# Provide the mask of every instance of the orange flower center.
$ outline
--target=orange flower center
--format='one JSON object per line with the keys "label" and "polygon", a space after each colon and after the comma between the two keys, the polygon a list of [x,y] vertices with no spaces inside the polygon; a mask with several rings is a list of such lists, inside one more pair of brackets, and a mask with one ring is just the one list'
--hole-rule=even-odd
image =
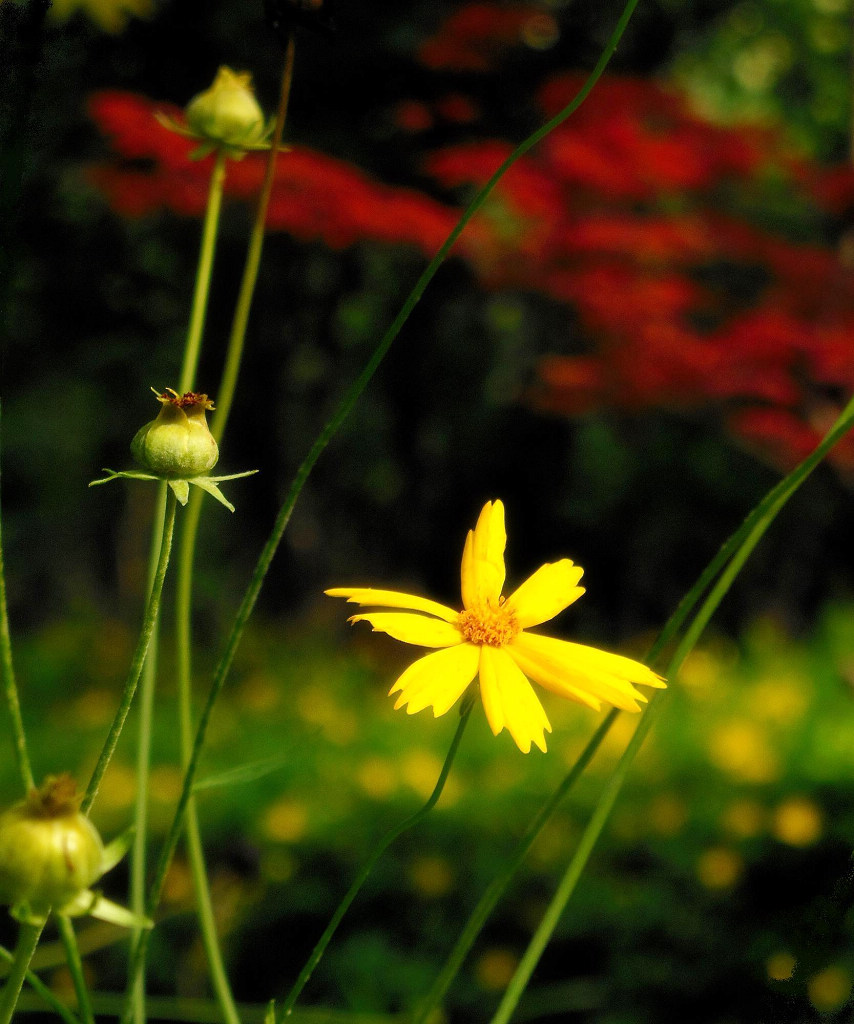
{"label": "orange flower center", "polygon": [[521,630],[512,613],[502,608],[487,607],[483,608],[464,610],[459,615],[457,625],[466,641],[476,645],[487,645],[495,647],[502,647],[509,643]]}

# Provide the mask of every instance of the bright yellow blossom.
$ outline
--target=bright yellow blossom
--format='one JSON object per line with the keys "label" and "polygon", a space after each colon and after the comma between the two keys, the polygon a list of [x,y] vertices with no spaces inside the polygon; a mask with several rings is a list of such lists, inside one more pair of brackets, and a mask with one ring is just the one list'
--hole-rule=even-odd
{"label": "bright yellow blossom", "polygon": [[489,725],[496,736],[506,727],[521,751],[528,753],[532,743],[546,751],[545,733],[552,727],[527,677],[558,695],[599,710],[602,701],[635,713],[647,698],[631,684],[665,687],[663,679],[638,661],[529,631],[560,613],[585,592],[578,584],[584,571],[567,558],[543,565],[506,599],[501,595],[505,580],[504,552],[506,541],[503,503],[496,501],[485,504],[474,530],[468,533],[461,563],[462,612],[428,599],[392,591],[363,588],[335,588],[325,592],[357,604],[404,610],[369,612],[353,616],[350,622],[369,621],[375,630],[386,633],[399,641],[440,649],[417,660],[397,679],[390,692],[399,694],[394,708],[405,706],[410,715],[432,705],[435,718],[449,711],[475,677],[479,676],[481,697]]}

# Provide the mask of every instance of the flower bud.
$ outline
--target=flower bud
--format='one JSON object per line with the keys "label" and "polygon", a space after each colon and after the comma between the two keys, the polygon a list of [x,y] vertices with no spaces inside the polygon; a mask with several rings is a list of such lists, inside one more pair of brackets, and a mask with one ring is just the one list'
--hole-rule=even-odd
{"label": "flower bud", "polygon": [[206,410],[213,409],[213,403],[207,395],[188,392],[181,396],[171,389],[157,396],[163,407],[157,417],[139,430],[131,443],[131,452],[138,463],[155,474],[168,479],[188,479],[205,473],[215,465],[218,459],[218,447],[207,426]]}
{"label": "flower bud", "polygon": [[222,65],[219,70],[212,86],[192,99],[185,109],[188,127],[199,136],[218,144],[237,147],[253,145],[261,141],[265,134],[265,123],[263,113],[255,98],[249,72],[237,73]]}
{"label": "flower bud", "polygon": [[80,813],[74,780],[67,774],[48,778],[40,789],[32,791],[27,799],[14,805],[0,815],[0,903],[12,906],[27,905],[35,914],[46,914],[51,907],[61,910],[88,889],[103,873],[105,866],[104,848],[99,834],[87,817]]}

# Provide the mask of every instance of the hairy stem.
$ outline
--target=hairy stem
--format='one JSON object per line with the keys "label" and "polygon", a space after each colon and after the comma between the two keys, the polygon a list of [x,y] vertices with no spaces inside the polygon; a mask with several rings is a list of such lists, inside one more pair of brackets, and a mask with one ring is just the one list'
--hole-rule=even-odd
{"label": "hairy stem", "polygon": [[63,914],[56,914],[56,919],[61,939],[66,952],[67,965],[72,978],[77,999],[78,1007],[83,1024],[95,1024],[90,997],[76,936],[70,918]]}
{"label": "hairy stem", "polygon": [[193,389],[197,370],[207,308],[226,172],[226,155],[224,150],[217,150],[209,186],[206,212],[204,220],[190,317],[178,390],[182,394]]}
{"label": "hairy stem", "polygon": [[31,961],[44,926],[21,923],[18,939],[7,979],[0,995],[0,1024],[10,1024]]}
{"label": "hairy stem", "polygon": [[[267,213],[275,175],[276,162],[284,129],[293,76],[294,58],[294,39],[291,35],[285,58],[277,115],[263,184],[257,207],[226,356],[226,367],[217,397],[217,411],[213,426],[214,437],[221,441],[233,399],[252,299],[259,271]],[[178,555],[176,606],[176,640],[180,735],[182,767],[186,770],[190,762],[193,742],[192,697],[192,605],[193,569],[203,495],[194,493],[184,518]],[[239,1016],[228,979],[218,937],[195,799],[191,794],[186,806],[185,833],[187,853],[193,879],[201,935],[209,967],[210,979],[226,1024],[239,1024]]]}
{"label": "hairy stem", "polygon": [[82,812],[88,814],[97,795],[99,787],[117,745],[134,697],[159,611],[161,597],[170,555],[175,522],[177,501],[171,490],[168,495],[158,564],[145,612],[141,631],[123,691],[120,703],[92,775],[81,805]]}

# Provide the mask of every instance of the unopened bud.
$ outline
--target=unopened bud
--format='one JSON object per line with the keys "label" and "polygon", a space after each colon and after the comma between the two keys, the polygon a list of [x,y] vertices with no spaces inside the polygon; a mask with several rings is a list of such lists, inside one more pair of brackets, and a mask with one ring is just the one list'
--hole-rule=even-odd
{"label": "unopened bud", "polygon": [[80,813],[74,780],[66,774],[48,778],[40,789],[32,791],[27,799],[14,805],[0,815],[0,903],[13,906],[26,905],[36,914],[46,914],[51,907],[61,910],[88,889],[105,871],[104,847],[99,834],[87,817]]}
{"label": "unopened bud", "polygon": [[207,426],[206,411],[214,407],[207,395],[188,392],[181,396],[170,389],[157,396],[163,407],[157,417],[139,430],[131,443],[131,452],[138,463],[156,475],[169,479],[187,479],[207,473],[218,461],[218,447]]}
{"label": "unopened bud", "polygon": [[212,86],[192,99],[185,109],[188,127],[199,136],[217,144],[239,147],[251,147],[263,139],[266,129],[264,117],[255,97],[251,82],[251,75],[246,72],[240,73],[223,66],[219,70]]}

